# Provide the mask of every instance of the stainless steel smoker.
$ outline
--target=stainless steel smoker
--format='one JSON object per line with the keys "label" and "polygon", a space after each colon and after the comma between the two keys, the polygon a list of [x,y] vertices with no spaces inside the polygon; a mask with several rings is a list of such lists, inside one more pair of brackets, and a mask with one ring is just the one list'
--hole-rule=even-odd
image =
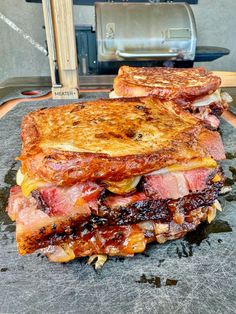
{"label": "stainless steel smoker", "polygon": [[162,66],[185,67],[192,67],[195,61],[211,61],[230,53],[226,48],[206,46],[202,47],[197,46],[197,33],[194,15],[190,5],[183,3],[139,3],[125,2],[121,3],[109,2],[97,2],[95,5],[95,14],[96,24],[94,30],[92,26],[84,25],[76,26],[76,32],[78,47],[78,53],[80,65],[80,74],[112,74],[117,73],[118,68],[122,65],[143,66]]}
{"label": "stainless steel smoker", "polygon": [[138,60],[194,60],[196,49],[196,26],[192,10],[189,5],[182,3],[172,4],[174,3],[159,3],[155,4],[151,3],[96,3],[95,7],[96,17],[97,51],[98,62],[111,61]]}

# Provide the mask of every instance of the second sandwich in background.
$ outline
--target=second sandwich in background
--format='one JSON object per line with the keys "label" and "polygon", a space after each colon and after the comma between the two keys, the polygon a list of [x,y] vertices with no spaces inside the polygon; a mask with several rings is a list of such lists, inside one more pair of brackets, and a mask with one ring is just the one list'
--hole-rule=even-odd
{"label": "second sandwich in background", "polygon": [[221,93],[219,88],[221,83],[221,79],[203,68],[175,68],[153,67],[136,67],[122,66],[119,70],[118,75],[114,80],[113,86],[114,90],[110,94],[110,98],[133,97],[137,97],[155,95],[164,100],[173,100],[185,109],[189,111],[215,129],[219,127],[219,120],[218,118],[228,106],[227,102],[232,102],[232,98],[226,93]]}

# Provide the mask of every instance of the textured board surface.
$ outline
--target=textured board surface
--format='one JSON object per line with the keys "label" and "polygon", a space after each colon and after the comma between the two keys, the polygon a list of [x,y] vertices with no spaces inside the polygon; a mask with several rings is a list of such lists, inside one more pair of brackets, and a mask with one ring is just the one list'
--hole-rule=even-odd
{"label": "textured board surface", "polygon": [[[181,240],[169,242],[163,245],[151,244],[145,254],[138,254],[133,258],[110,258],[101,271],[97,272],[90,266],[86,265],[87,258],[78,259],[67,264],[57,264],[49,263],[47,259],[36,253],[29,256],[18,256],[16,248],[14,233],[14,225],[10,221],[5,212],[6,200],[9,188],[14,182],[16,170],[20,166],[13,160],[20,152],[20,123],[23,116],[34,109],[49,107],[66,103],[66,101],[43,100],[39,102],[21,103],[0,120],[0,217],[1,221],[0,240],[0,313],[114,313],[159,313],[163,314],[176,313],[236,313],[236,183],[236,130],[223,120],[221,127],[221,131],[228,159],[222,163],[227,179],[226,183],[232,187],[232,191],[220,198],[224,211],[218,213],[215,222],[210,225],[203,225],[198,231]],[[84,94],[83,98],[106,97],[106,93],[93,95]]]}
{"label": "textured board surface", "polygon": [[[7,101],[15,99],[20,99],[34,98],[42,96],[47,94],[50,92],[50,88],[46,87],[37,88],[33,88],[33,93],[35,93],[35,95],[26,94],[28,93],[32,93],[31,88],[14,87],[10,87],[8,88],[4,88],[1,90],[0,91],[0,96],[2,95],[4,96],[0,98],[0,106],[6,102]],[[6,90],[7,92],[7,93],[5,92]]]}

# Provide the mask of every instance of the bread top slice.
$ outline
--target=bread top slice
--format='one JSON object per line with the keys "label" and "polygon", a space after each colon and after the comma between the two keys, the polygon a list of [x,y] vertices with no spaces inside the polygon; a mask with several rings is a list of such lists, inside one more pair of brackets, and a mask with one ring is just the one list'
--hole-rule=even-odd
{"label": "bread top slice", "polygon": [[168,101],[162,101],[155,97],[147,97],[143,98],[123,99],[101,99],[93,101],[81,102],[53,108],[39,110],[29,113],[22,121],[22,152],[19,158],[22,163],[22,172],[33,178],[38,178],[61,185],[90,180],[94,181],[107,179],[118,181],[131,176],[147,173],[175,163],[187,161],[193,158],[209,156],[205,149],[199,142],[199,138],[208,131],[199,120],[176,106],[174,102]]}
{"label": "bread top slice", "polygon": [[174,99],[181,98],[185,100],[193,100],[196,98],[206,95],[211,94],[220,86],[221,82],[220,78],[207,71],[203,68],[176,68],[154,67],[136,67],[122,66],[119,70],[118,75],[114,80],[113,88],[116,95],[122,97],[136,97],[152,95],[156,95],[164,99]]}

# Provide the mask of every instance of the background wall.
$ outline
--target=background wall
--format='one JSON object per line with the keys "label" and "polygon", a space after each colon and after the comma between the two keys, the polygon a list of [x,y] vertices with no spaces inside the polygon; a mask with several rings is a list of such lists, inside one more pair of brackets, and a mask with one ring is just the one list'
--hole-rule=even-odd
{"label": "background wall", "polygon": [[[217,70],[236,71],[236,41],[235,37],[236,21],[235,15],[236,9],[236,0],[199,0],[199,5],[192,5],[197,25],[198,35],[198,45],[212,45],[225,47],[231,49],[231,54],[213,62],[197,64],[195,65],[203,65],[212,70]],[[47,57],[28,42],[17,32],[12,29],[0,18],[0,82],[5,80],[10,77],[29,76],[46,76],[50,75],[48,61]],[[42,8],[40,4],[34,4],[27,3],[23,0],[0,0],[0,12],[28,34],[37,42],[45,48],[45,32],[42,26],[44,25]],[[94,25],[95,21],[94,14],[94,8],[86,6],[74,6],[75,24],[87,24]]]}

